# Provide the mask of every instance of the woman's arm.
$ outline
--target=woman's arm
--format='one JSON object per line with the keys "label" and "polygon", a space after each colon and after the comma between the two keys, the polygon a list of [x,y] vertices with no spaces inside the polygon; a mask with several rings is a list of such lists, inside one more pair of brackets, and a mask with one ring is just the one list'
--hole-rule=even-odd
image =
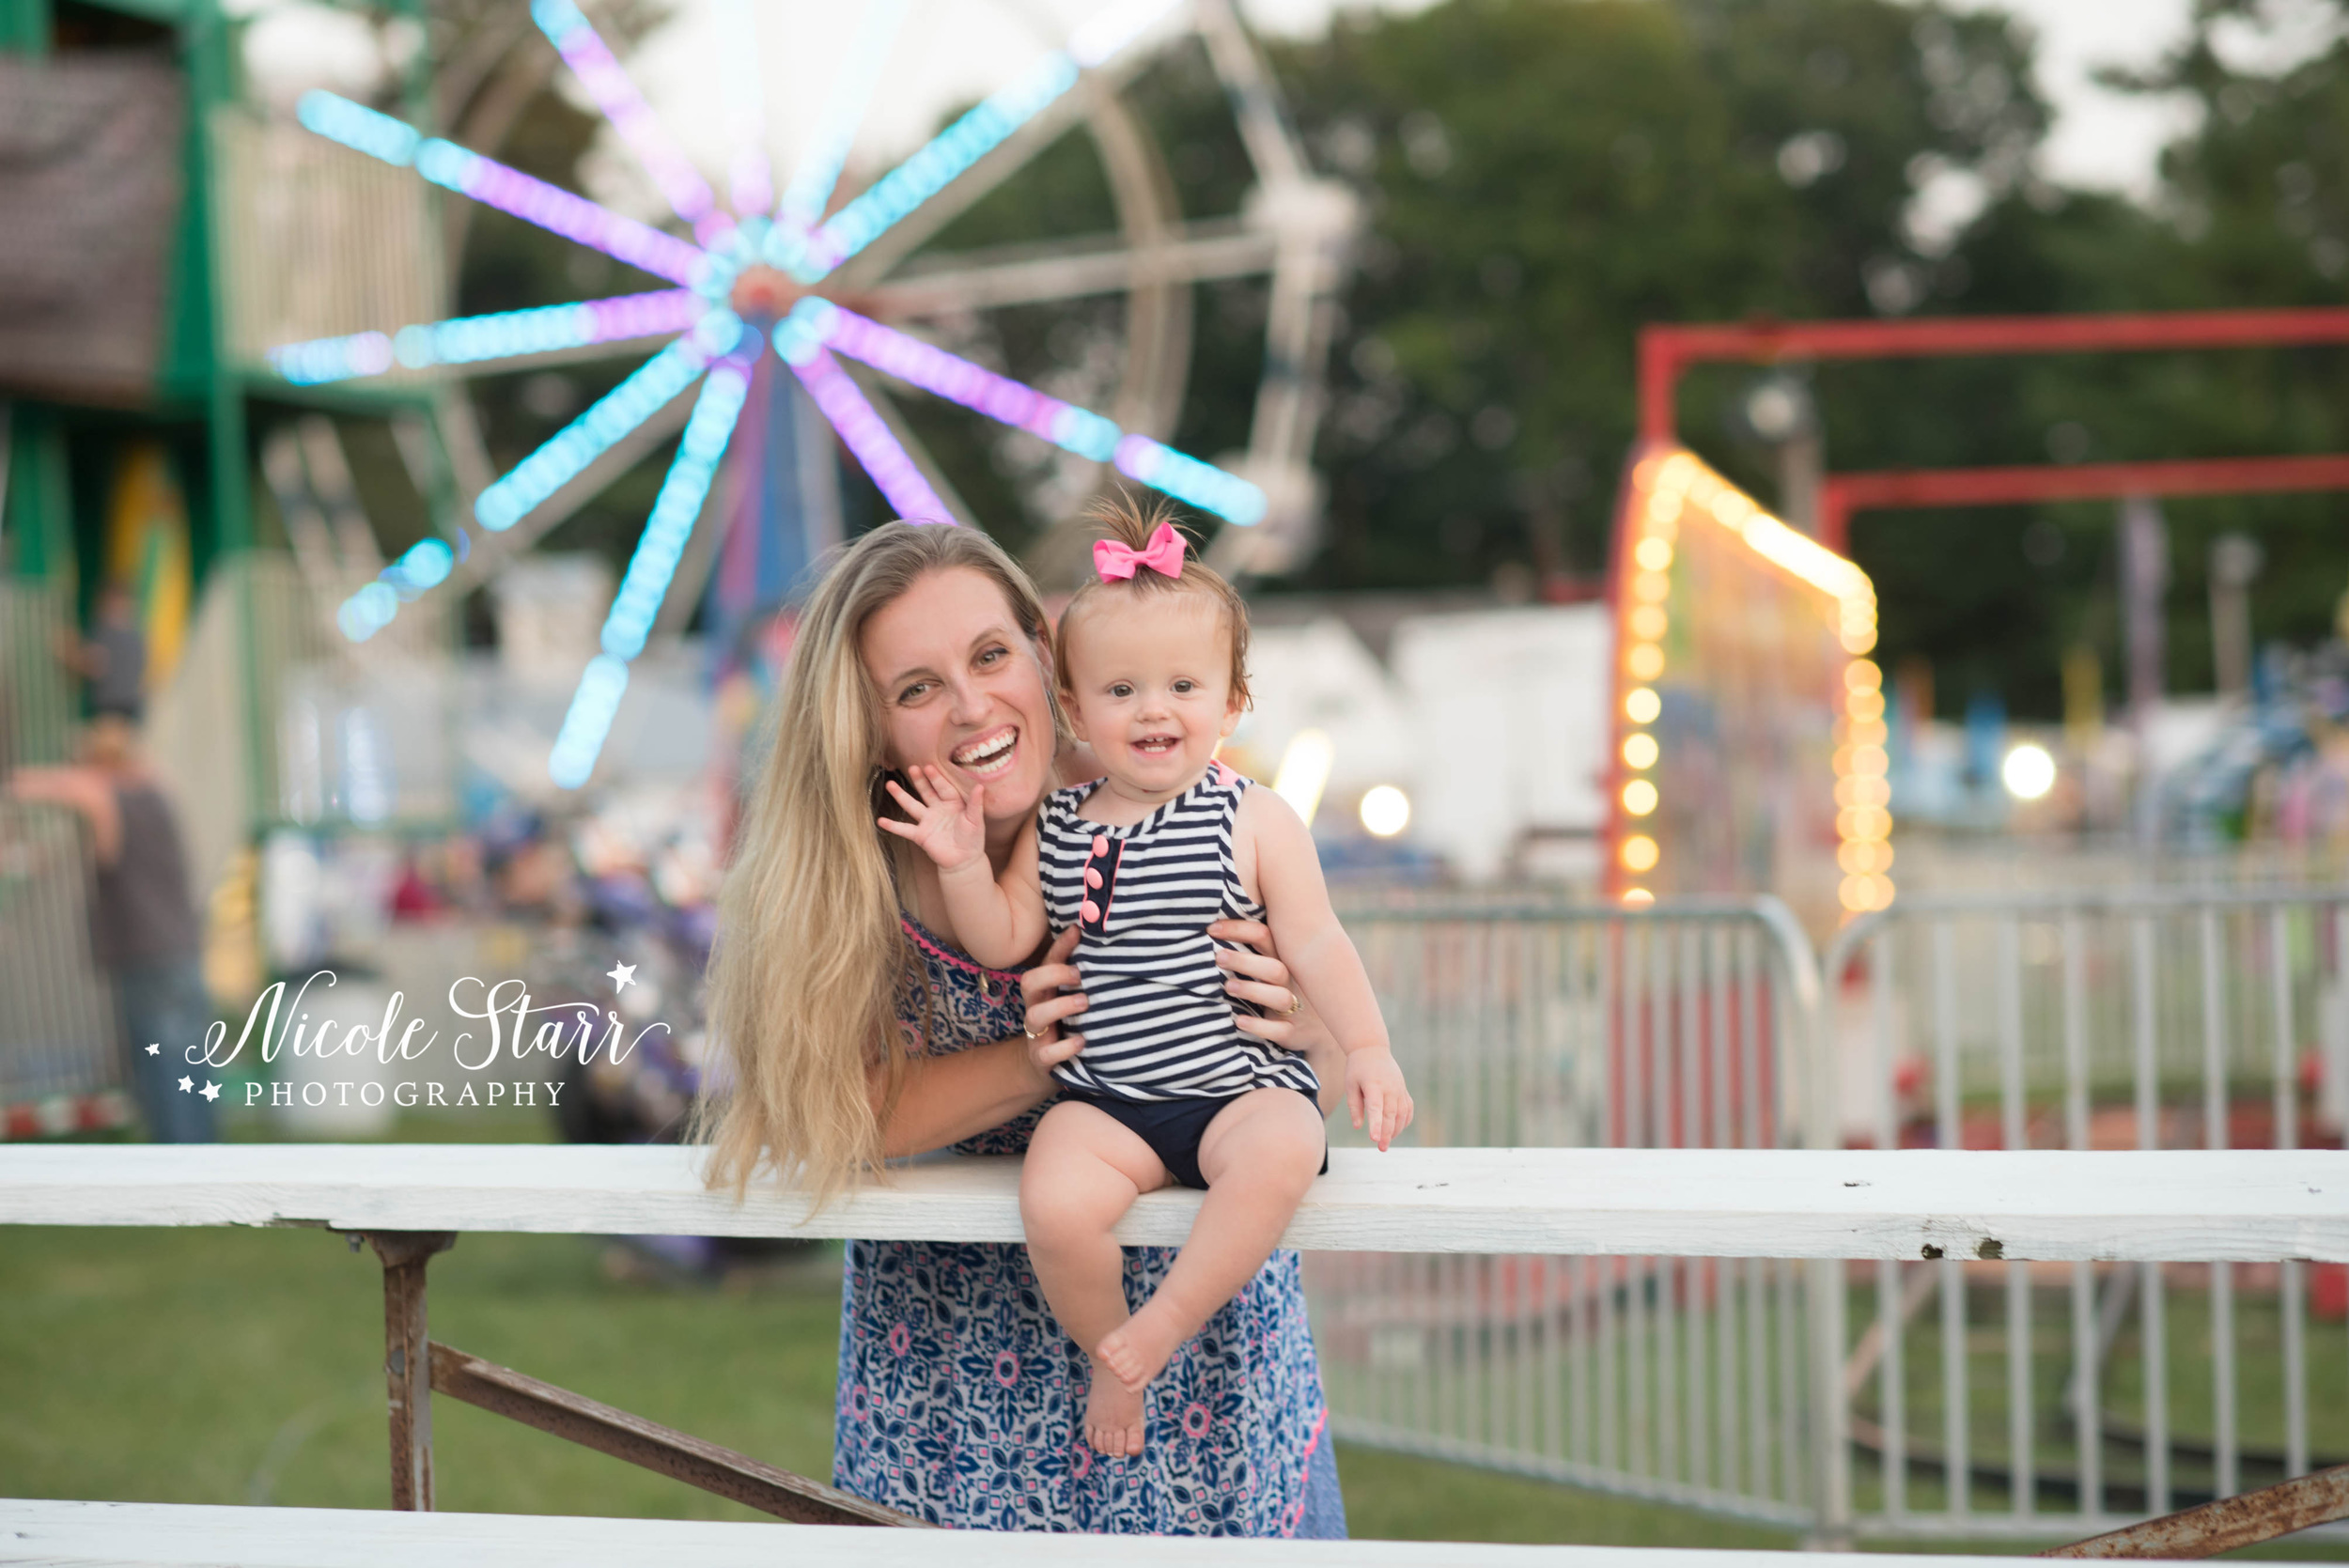
{"label": "woman's arm", "polygon": [[[1082,994],[1061,992],[1077,984],[1077,970],[1068,961],[1081,933],[1072,925],[1022,977],[1025,1038],[995,1041],[942,1056],[911,1059],[896,1103],[880,1129],[884,1158],[925,1153],[997,1127],[1048,1097],[1055,1087],[1049,1068],[1081,1049],[1081,1040],[1058,1035],[1058,1022],[1084,1009]],[[878,1068],[868,1079],[878,1113],[886,1087]]]}
{"label": "woman's arm", "polygon": [[[1031,1063],[1028,1040],[1016,1038],[991,1042],[941,1056],[912,1058],[908,1063],[895,1105],[888,1110],[881,1129],[881,1155],[886,1159],[930,1152],[999,1126],[1047,1097],[1053,1086],[1048,1076]],[[877,1110],[880,1110],[885,1080],[877,1067],[868,1078]]]}

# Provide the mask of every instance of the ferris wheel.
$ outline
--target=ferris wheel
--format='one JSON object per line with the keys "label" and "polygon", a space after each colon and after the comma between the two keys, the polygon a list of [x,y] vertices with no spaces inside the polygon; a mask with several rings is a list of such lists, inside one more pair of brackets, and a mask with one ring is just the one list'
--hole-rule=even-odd
{"label": "ferris wheel", "polygon": [[[1126,0],[1097,12],[1057,47],[844,202],[833,196],[907,8],[906,0],[868,0],[816,133],[780,190],[769,163],[756,74],[756,18],[748,0],[722,0],[736,137],[723,197],[661,121],[575,0],[534,0],[530,15],[658,189],[677,223],[645,224],[329,91],[305,93],[295,112],[307,130],[667,281],[667,288],[288,343],[268,355],[278,375],[302,385],[437,369],[460,376],[666,339],[639,367],[476,496],[456,538],[428,537],[342,602],[335,619],[352,642],[370,640],[417,597],[481,577],[584,480],[611,474],[613,458],[683,431],[554,744],[548,773],[567,789],[585,784],[725,458],[764,439],[742,413],[759,378],[789,374],[898,517],[966,523],[940,470],[889,403],[885,387],[909,386],[1042,439],[1087,489],[1112,472],[1221,520],[1210,556],[1233,574],[1283,571],[1313,546],[1319,495],[1308,464],[1335,292],[1358,220],[1350,192],[1310,174],[1255,45],[1226,0]],[[1238,214],[1186,222],[1157,150],[1117,88],[1188,34],[1197,36],[1227,94],[1255,181]],[[1124,296],[1123,355],[1107,413],[1053,396],[941,347],[930,327],[1001,307],[1118,295]],[[1245,453],[1218,464],[1167,446],[1189,372],[1192,283],[1268,275],[1265,366]],[[959,256],[923,249],[948,223],[1080,122],[1089,130],[1119,216],[1116,233]],[[1056,576],[1049,532],[1039,570]]]}

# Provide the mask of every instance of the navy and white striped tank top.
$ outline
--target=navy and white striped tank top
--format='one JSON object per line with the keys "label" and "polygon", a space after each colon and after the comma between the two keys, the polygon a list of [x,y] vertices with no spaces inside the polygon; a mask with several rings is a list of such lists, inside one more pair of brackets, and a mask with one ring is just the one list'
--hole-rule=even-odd
{"label": "navy and white striped tank top", "polygon": [[1226,972],[1214,961],[1219,943],[1205,928],[1219,918],[1263,920],[1264,907],[1246,896],[1232,856],[1237,809],[1249,782],[1218,761],[1199,782],[1135,825],[1112,828],[1087,821],[1079,813],[1096,784],[1063,788],[1049,796],[1039,812],[1039,866],[1049,922],[1055,935],[1072,924],[1082,927],[1075,956],[1089,1007],[1072,1026],[1085,1042],[1079,1054],[1053,1069],[1055,1079],[1079,1092],[1145,1101],[1230,1096],[1259,1087],[1287,1086],[1316,1094],[1318,1080],[1303,1056],[1256,1039],[1236,1028],[1235,1009],[1257,1010],[1225,992]]}

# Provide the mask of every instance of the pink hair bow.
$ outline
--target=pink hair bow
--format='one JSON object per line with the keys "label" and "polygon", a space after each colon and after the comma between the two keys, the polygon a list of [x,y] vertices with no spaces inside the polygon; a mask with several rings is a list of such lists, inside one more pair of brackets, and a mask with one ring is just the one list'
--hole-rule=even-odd
{"label": "pink hair bow", "polygon": [[1098,577],[1104,582],[1129,579],[1144,567],[1173,579],[1180,575],[1185,555],[1185,539],[1170,523],[1160,523],[1144,548],[1139,551],[1111,539],[1097,540],[1093,546],[1094,561]]}

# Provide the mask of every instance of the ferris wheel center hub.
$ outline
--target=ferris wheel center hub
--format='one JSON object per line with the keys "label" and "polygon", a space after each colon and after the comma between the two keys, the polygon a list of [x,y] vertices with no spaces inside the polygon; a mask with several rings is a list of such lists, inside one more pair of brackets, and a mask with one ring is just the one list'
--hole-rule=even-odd
{"label": "ferris wheel center hub", "polygon": [[735,280],[728,299],[731,309],[745,319],[770,323],[783,318],[801,299],[818,292],[792,279],[786,272],[763,264],[746,267]]}

